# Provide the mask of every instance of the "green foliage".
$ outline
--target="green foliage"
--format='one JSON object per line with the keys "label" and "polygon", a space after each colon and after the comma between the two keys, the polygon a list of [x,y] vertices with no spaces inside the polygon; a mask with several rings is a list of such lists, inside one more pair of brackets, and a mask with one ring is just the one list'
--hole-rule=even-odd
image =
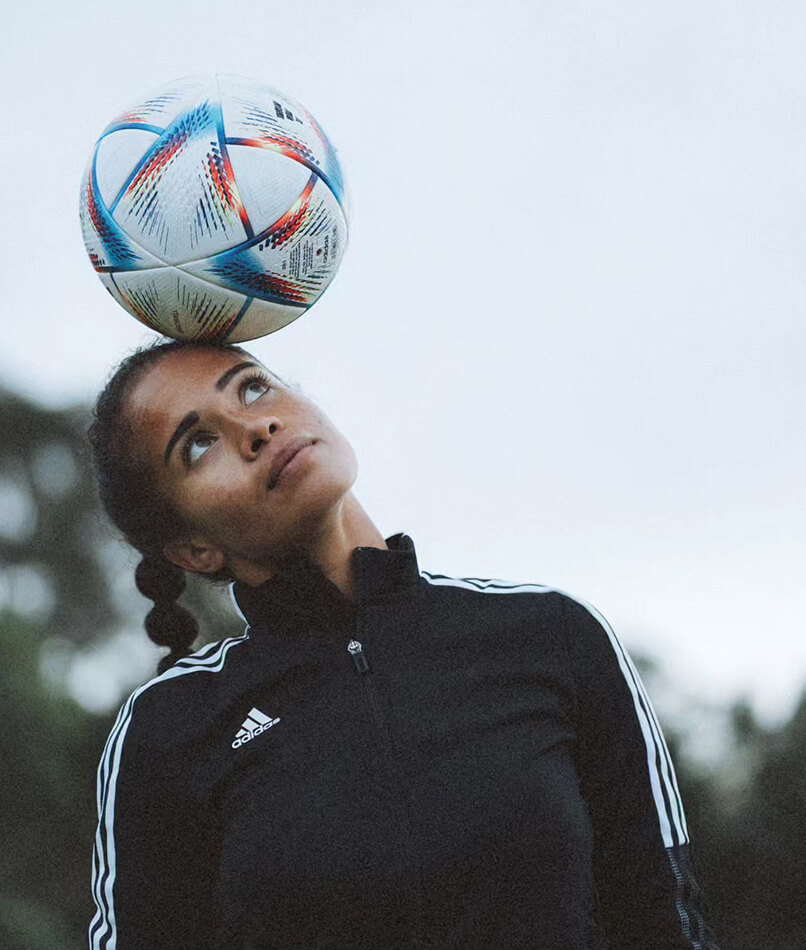
{"label": "green foliage", "polygon": [[84,946],[86,929],[91,915],[90,874],[94,821],[94,772],[112,719],[90,717],[76,703],[47,689],[40,676],[36,644],[44,638],[40,627],[7,613],[0,614],[0,665],[3,671],[3,688],[0,692],[0,751],[5,767],[4,780],[0,785],[0,813],[3,817],[3,872],[0,885],[0,945],[9,950],[50,950]]}
{"label": "green foliage", "polygon": [[38,575],[49,590],[53,604],[48,631],[78,643],[90,641],[112,624],[115,613],[109,597],[108,579],[100,562],[100,542],[110,535],[100,515],[84,433],[90,416],[83,410],[49,410],[0,389],[0,503],[0,564],[7,575],[20,577],[19,567],[24,567]]}
{"label": "green foliage", "polygon": [[697,864],[713,911],[714,928],[726,948],[753,950],[766,946],[778,950],[802,950],[806,943],[806,828],[804,817],[806,813],[806,693],[790,721],[777,731],[768,731],[759,726],[748,707],[740,703],[733,710],[736,755],[745,763],[741,782],[725,784],[719,775],[696,775],[683,768],[680,776],[692,837],[696,845]]}

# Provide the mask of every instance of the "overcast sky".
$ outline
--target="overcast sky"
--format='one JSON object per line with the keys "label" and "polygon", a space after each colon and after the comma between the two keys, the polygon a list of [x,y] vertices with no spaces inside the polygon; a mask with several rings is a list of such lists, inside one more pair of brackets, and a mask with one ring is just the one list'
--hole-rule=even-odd
{"label": "overcast sky", "polygon": [[549,583],[593,602],[635,651],[654,656],[681,692],[718,704],[746,694],[770,721],[788,713],[806,680],[804,369],[806,110],[806,8],[795,2],[626,2],[419,0],[413,3],[243,2],[31,3],[7,5],[3,15],[2,281],[6,332],[0,352],[0,381],[53,406],[91,399],[118,358],[151,336],[107,296],[86,258],[78,225],[77,192],[94,140],[118,109],[164,81],[190,73],[237,72],[276,86],[303,102],[324,125],[339,151],[353,197],[350,243],[339,274],[321,302],[290,326],[251,345],[255,354],[317,399],[355,445],[362,467],[356,493],[385,535],[404,530],[413,535],[424,570]]}

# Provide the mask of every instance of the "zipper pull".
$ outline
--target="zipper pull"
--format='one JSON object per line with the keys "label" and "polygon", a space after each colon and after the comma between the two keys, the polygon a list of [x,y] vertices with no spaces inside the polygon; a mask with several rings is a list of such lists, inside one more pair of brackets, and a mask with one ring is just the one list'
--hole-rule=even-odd
{"label": "zipper pull", "polygon": [[349,643],[347,648],[352,657],[358,672],[365,673],[369,671],[369,665],[366,657],[363,651],[362,644],[358,641],[353,639]]}

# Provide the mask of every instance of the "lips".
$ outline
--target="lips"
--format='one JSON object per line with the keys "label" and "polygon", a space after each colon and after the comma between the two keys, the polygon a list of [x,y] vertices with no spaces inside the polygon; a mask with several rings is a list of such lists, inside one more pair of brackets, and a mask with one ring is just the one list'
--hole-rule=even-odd
{"label": "lips", "polygon": [[315,439],[308,437],[298,437],[290,441],[277,451],[272,463],[267,484],[269,490],[274,489],[285,466],[303,449],[315,443]]}

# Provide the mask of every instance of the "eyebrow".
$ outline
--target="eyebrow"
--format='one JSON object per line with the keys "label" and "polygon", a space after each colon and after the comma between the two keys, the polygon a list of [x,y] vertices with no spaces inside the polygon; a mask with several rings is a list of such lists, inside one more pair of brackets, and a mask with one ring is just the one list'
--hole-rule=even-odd
{"label": "eyebrow", "polygon": [[196,411],[191,411],[185,415],[178,425],[168,442],[164,455],[164,463],[167,465],[171,452],[176,444],[186,431],[199,421],[200,416]]}
{"label": "eyebrow", "polygon": [[253,361],[242,361],[229,368],[215,383],[216,390],[222,390],[236,374],[247,368],[259,365]]}
{"label": "eyebrow", "polygon": [[[199,412],[191,411],[185,415],[178,425],[167,444],[164,456],[164,462],[167,466],[172,451],[176,444],[188,429],[195,425],[200,420]],[[229,368],[215,383],[215,389],[220,391],[225,388],[232,378],[244,369],[257,366],[255,361],[242,361]]]}

